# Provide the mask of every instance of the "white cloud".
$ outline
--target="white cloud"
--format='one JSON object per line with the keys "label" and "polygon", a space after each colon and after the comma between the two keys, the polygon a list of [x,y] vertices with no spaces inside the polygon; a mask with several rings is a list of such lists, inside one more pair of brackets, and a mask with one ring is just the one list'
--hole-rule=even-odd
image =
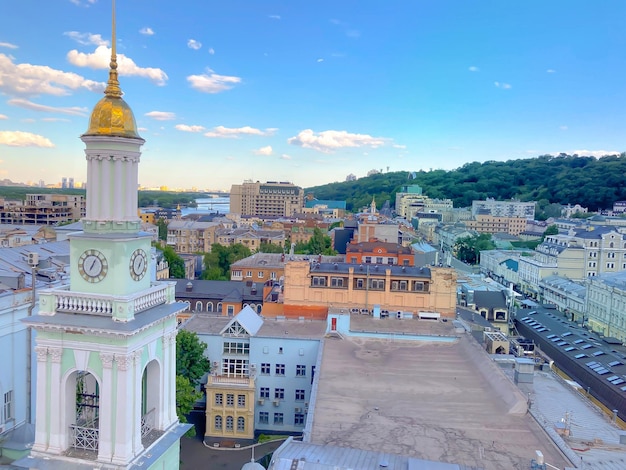
{"label": "white cloud", "polygon": [[406,149],[406,145],[396,144],[392,144],[393,148],[400,149]]}
{"label": "white cloud", "polygon": [[237,128],[229,128],[222,126],[218,126],[203,134],[207,137],[218,138],[238,138],[244,135],[251,135],[264,136],[273,135],[277,129],[275,128],[268,128],[264,130],[259,129],[248,126]]}
{"label": "white cloud", "polygon": [[19,46],[6,42],[0,42],[0,47],[3,47],[11,49],[17,49],[18,47]]}
{"label": "white cloud", "polygon": [[497,88],[506,89],[511,89],[512,87],[511,85],[507,83],[502,83],[497,81],[493,83]]}
{"label": "white cloud", "polygon": [[88,112],[87,108],[71,107],[55,107],[38,104],[28,100],[24,99],[16,99],[8,100],[8,104],[35,111],[40,112],[47,112],[81,116],[86,116]]}
{"label": "white cloud", "polygon": [[268,15],[269,18],[272,19],[280,20],[282,16],[278,15],[272,14],[274,15]]}
{"label": "white cloud", "polygon": [[292,157],[286,154],[282,154],[279,158],[285,160],[291,160],[292,158]]}
{"label": "white cloud", "polygon": [[8,118],[9,117],[3,114],[0,114],[0,120],[7,120]]}
{"label": "white cloud", "polygon": [[568,130],[568,126],[564,125],[560,125],[562,126],[559,126],[559,129],[564,131],[567,130]]}
{"label": "white cloud", "polygon": [[319,63],[324,62],[324,59],[322,58],[318,58],[317,61]]}
{"label": "white cloud", "polygon": [[316,134],[312,129],[307,129],[302,131],[295,136],[288,139],[288,143],[292,145],[296,145],[326,153],[342,148],[355,147],[367,147],[376,148],[385,144],[388,139],[362,134],[355,134],[344,131],[327,130]]}
{"label": "white cloud", "polygon": [[149,131],[148,130],[148,128],[143,127],[139,127],[138,129],[138,131],[143,132]]}
{"label": "white cloud", "polygon": [[[144,68],[140,67],[130,58],[122,54],[117,54],[118,71],[121,76],[137,76],[150,79],[154,83],[159,86],[165,85],[168,78],[167,74],[159,68]],[[108,69],[110,63],[111,49],[106,46],[98,46],[93,53],[81,53],[76,50],[72,50],[67,54],[67,58],[70,63],[76,66],[97,69]]]}
{"label": "white cloud", "polygon": [[57,118],[50,117],[46,118],[42,118],[42,121],[49,122],[72,122],[68,119],[64,118]]}
{"label": "white cloud", "polygon": [[16,147],[45,147],[50,148],[55,146],[50,140],[43,136],[27,132],[17,131],[0,131],[0,145],[4,145]]}
{"label": "white cloud", "polygon": [[143,35],[151,36],[155,34],[154,30],[152,28],[148,27],[144,27],[139,30],[139,33]]}
{"label": "white cloud", "polygon": [[199,91],[212,94],[217,93],[231,89],[236,84],[241,83],[241,77],[227,76],[215,74],[212,70],[208,69],[206,74],[188,76],[186,80],[190,83],[191,87]]}
{"label": "white cloud", "polygon": [[78,6],[83,6],[87,7],[96,3],[97,3],[97,0],[70,0],[70,2]]}
{"label": "white cloud", "polygon": [[[576,154],[582,156],[590,156],[598,158],[609,155],[620,155],[621,152],[617,150],[575,150],[566,153],[570,155]],[[554,153],[557,155],[559,153]]]}
{"label": "white cloud", "polygon": [[64,32],[63,34],[78,43],[82,45],[109,46],[109,41],[102,38],[101,34],[82,33],[75,31],[70,31],[68,32]]}
{"label": "white cloud", "polygon": [[198,41],[194,39],[189,39],[187,43],[187,46],[191,49],[195,50],[199,50],[202,46],[202,44]]}
{"label": "white cloud", "polygon": [[479,70],[479,68],[475,66],[471,66],[467,69],[471,72],[478,72]]}
{"label": "white cloud", "polygon": [[145,116],[149,117],[155,120],[160,121],[173,120],[176,118],[175,113],[171,112],[154,111],[150,111],[152,112],[145,113]]}
{"label": "white cloud", "polygon": [[213,48],[209,48],[208,51],[208,52],[210,55],[214,55],[215,54],[215,50]]}
{"label": "white cloud", "polygon": [[262,147],[256,150],[254,150],[254,152],[256,155],[260,155],[267,156],[272,155],[273,150],[271,146],[264,146],[266,147]]}
{"label": "white cloud", "polygon": [[190,132],[194,133],[201,132],[205,129],[203,126],[197,125],[191,125],[179,124],[175,126],[176,129],[185,132]]}
{"label": "white cloud", "polygon": [[552,69],[547,69],[546,72],[549,73],[556,73],[556,70]]}
{"label": "white cloud", "polygon": [[70,90],[84,88],[93,91],[103,91],[105,87],[104,83],[88,80],[78,74],[57,70],[47,66],[27,64],[14,64],[11,58],[0,53],[0,91],[12,95],[16,94],[27,95],[47,94],[59,96],[68,95]]}

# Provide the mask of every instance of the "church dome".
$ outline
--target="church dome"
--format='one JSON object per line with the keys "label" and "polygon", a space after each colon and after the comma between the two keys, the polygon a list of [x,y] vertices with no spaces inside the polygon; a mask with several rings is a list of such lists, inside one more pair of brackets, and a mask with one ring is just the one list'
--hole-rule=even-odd
{"label": "church dome", "polygon": [[[114,136],[134,138],[141,138],[138,133],[134,115],[130,107],[122,98],[122,92],[118,80],[117,63],[115,49],[113,45],[109,72],[109,77],[106,88],[104,92],[105,96],[97,103],[92,112],[89,122],[89,127],[84,135],[89,136]],[[115,40],[114,36],[113,44]]]}
{"label": "church dome", "polygon": [[130,107],[121,97],[111,96],[105,96],[97,103],[92,112],[89,122],[89,127],[85,135],[119,136],[124,137],[140,138],[133,113]]}

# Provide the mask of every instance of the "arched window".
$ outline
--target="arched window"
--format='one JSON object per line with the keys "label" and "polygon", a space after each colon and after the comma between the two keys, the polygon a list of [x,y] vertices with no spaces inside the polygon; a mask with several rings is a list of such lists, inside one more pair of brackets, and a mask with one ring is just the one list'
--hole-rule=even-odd
{"label": "arched window", "polygon": [[212,302],[208,302],[207,305],[207,312],[213,312],[213,304]]}
{"label": "arched window", "polygon": [[244,303],[243,306],[244,309],[246,307],[250,305],[248,303]]}
{"label": "arched window", "polygon": [[189,312],[191,308],[191,305],[189,301],[185,301],[186,307],[185,311]]}
{"label": "arched window", "polygon": [[202,312],[203,310],[203,305],[201,301],[197,301],[195,307],[195,311],[198,312]]}
{"label": "arched window", "polygon": [[227,416],[226,419],[226,431],[233,431],[233,429],[234,421],[232,416]]}
{"label": "arched window", "polygon": [[244,432],[245,430],[245,418],[243,417],[238,417],[237,422],[237,431],[240,432]]}
{"label": "arched window", "polygon": [[217,305],[217,313],[221,313],[222,311],[222,304],[220,301]]}
{"label": "arched window", "polygon": [[260,316],[262,309],[262,305],[257,305],[257,309],[256,307],[257,314],[259,314]]}
{"label": "arched window", "polygon": [[610,248],[613,248],[614,246],[614,242],[610,242],[609,245]]}
{"label": "arched window", "polygon": [[217,430],[221,430],[222,428],[222,416],[217,415],[215,418],[214,423],[215,421],[215,429]]}

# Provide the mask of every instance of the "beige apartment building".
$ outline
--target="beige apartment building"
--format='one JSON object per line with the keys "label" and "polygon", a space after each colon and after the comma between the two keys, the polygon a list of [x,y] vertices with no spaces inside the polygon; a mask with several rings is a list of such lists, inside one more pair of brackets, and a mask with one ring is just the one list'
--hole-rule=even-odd
{"label": "beige apartment building", "polygon": [[203,222],[184,220],[173,220],[168,223],[167,244],[173,247],[176,252],[180,254],[207,253],[211,251],[211,245],[216,242],[216,231],[221,225],[216,222]]}
{"label": "beige apartment building", "polygon": [[303,261],[293,261],[285,264],[285,281],[283,303],[283,314],[289,317],[293,311],[296,316],[306,311],[311,318],[318,316],[325,318],[328,308],[371,310],[376,305],[380,306],[381,312],[396,315],[400,312],[411,312],[416,318],[420,312],[437,312],[443,317],[455,318],[457,274],[453,268],[424,268],[405,266],[384,266],[356,265],[348,263],[322,263]]}
{"label": "beige apartment building", "polygon": [[303,189],[289,182],[271,182],[262,183],[248,180],[240,185],[232,185],[230,193],[230,212],[246,216],[257,216],[264,217],[268,216],[285,217],[293,215],[294,213],[301,212],[304,205],[304,194]]}
{"label": "beige apartment building", "polygon": [[490,234],[501,233],[506,233],[510,235],[517,236],[526,230],[527,220],[525,217],[506,217],[494,216],[486,214],[477,214],[474,219],[465,221],[465,225],[468,229],[473,230],[479,233],[486,233]]}

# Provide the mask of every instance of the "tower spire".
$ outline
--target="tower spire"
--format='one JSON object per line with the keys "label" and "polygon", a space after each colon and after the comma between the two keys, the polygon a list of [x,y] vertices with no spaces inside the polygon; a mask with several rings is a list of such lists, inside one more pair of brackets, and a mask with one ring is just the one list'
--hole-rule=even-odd
{"label": "tower spire", "polygon": [[116,45],[116,34],[115,11],[115,0],[112,0],[112,36],[111,55],[109,77],[104,94],[109,97],[116,97],[118,98],[122,96],[122,92],[119,84],[117,68]]}

